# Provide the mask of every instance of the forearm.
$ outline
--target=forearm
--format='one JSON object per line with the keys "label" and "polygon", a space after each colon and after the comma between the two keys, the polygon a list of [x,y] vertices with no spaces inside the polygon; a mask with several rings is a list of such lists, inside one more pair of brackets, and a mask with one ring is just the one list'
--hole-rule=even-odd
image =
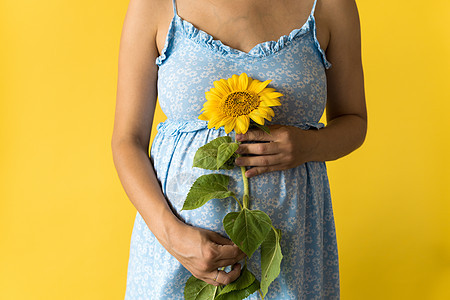
{"label": "forearm", "polygon": [[112,148],[114,163],[120,179],[126,193],[130,200],[146,223],[148,227],[164,247],[170,244],[170,237],[175,229],[181,222],[172,212],[163,194],[149,157],[145,148],[140,145],[138,141],[122,141],[112,143]]}
{"label": "forearm", "polygon": [[349,114],[338,117],[328,122],[327,126],[325,128],[318,130],[309,130],[308,132],[311,136],[313,146],[311,149],[309,156],[308,161],[332,161],[347,155],[361,146],[365,139],[367,128],[367,121],[358,115],[353,115]]}

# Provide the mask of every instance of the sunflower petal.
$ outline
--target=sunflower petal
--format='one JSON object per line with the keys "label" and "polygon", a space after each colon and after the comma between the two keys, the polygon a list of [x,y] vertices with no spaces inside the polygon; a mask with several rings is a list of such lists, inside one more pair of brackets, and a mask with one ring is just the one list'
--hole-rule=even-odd
{"label": "sunflower petal", "polygon": [[230,91],[229,87],[226,81],[222,79],[219,81],[215,81],[213,82],[214,86],[217,90],[218,91],[222,94],[222,97],[226,96]]}
{"label": "sunflower petal", "polygon": [[200,115],[199,114],[198,119],[206,121],[210,120],[209,119],[204,113]]}
{"label": "sunflower petal", "polygon": [[217,93],[211,92],[212,91],[209,91],[205,92],[205,98],[209,101],[221,101],[222,97],[218,96]]}
{"label": "sunflower petal", "polygon": [[238,79],[239,79],[238,75],[234,74],[233,74],[231,78],[228,78],[228,84],[231,91],[231,92],[234,91],[238,90]]}
{"label": "sunflower petal", "polygon": [[267,107],[259,107],[253,111],[257,112],[256,113],[262,117],[268,117],[266,116],[270,115],[270,113],[268,109],[271,109]]}
{"label": "sunflower petal", "polygon": [[260,82],[260,81],[256,79],[252,79],[250,83],[249,81],[248,90],[251,91],[255,91],[256,87]]}
{"label": "sunflower petal", "polygon": [[258,111],[260,115],[267,119],[269,117],[273,117],[274,115],[274,111],[269,107],[262,107],[258,108]]}
{"label": "sunflower petal", "polygon": [[248,86],[248,77],[246,73],[242,73],[239,77],[239,82],[238,86],[240,90],[247,90]]}
{"label": "sunflower petal", "polygon": [[255,110],[249,114],[249,116],[252,120],[261,125],[264,125],[264,118],[260,115],[258,114],[256,110]]}
{"label": "sunflower petal", "polygon": [[227,117],[227,118],[223,120],[221,124],[226,126],[224,126],[225,131],[227,134],[233,130],[236,124],[236,118],[234,117]]}
{"label": "sunflower petal", "polygon": [[211,129],[212,127],[216,127],[217,130],[221,125],[222,124],[220,124],[223,118],[223,116],[219,115],[220,116],[216,115],[212,117],[211,117],[208,124],[208,128]]}
{"label": "sunflower petal", "polygon": [[258,83],[255,87],[253,91],[258,94],[263,91],[266,86],[272,81],[270,80],[266,80],[266,81]]}
{"label": "sunflower petal", "polygon": [[270,99],[270,98],[268,99],[264,99],[264,100],[260,102],[260,106],[266,106],[264,107],[273,106],[279,106],[281,105],[280,101],[274,99]]}
{"label": "sunflower petal", "polygon": [[269,97],[264,94],[260,96],[261,100],[261,104],[264,104],[264,106],[277,106],[281,105],[280,101],[277,99],[273,99]]}
{"label": "sunflower petal", "polygon": [[274,92],[277,90],[273,88],[269,88],[267,87],[260,93],[265,93]]}
{"label": "sunflower petal", "polygon": [[282,96],[284,95],[278,92],[268,92],[264,91],[259,95],[265,95],[271,98],[277,98]]}
{"label": "sunflower petal", "polygon": [[247,132],[249,127],[250,121],[249,117],[246,115],[242,115],[236,118],[236,125],[235,130],[237,134],[241,133],[243,134]]}

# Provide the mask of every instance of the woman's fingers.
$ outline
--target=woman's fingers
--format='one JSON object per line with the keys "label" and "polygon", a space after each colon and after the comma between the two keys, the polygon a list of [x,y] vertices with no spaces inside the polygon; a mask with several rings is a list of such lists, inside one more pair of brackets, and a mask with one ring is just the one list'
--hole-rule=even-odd
{"label": "woman's fingers", "polygon": [[228,273],[222,270],[215,270],[208,274],[207,278],[203,279],[202,280],[208,283],[216,286],[221,285],[226,285],[236,280],[240,275],[241,270],[240,265],[241,264],[237,263],[232,266],[232,270]]}
{"label": "woman's fingers", "polygon": [[235,159],[235,164],[238,166],[252,166],[259,167],[257,166],[267,167],[277,165],[282,163],[284,159],[282,155],[278,154],[272,154],[274,155],[269,155],[249,156],[245,156],[239,157]]}
{"label": "woman's fingers", "polygon": [[274,137],[272,136],[274,135],[270,135],[259,129],[250,129],[244,134],[236,134],[236,140],[241,142],[244,141],[272,141]]}
{"label": "woman's fingers", "polygon": [[216,258],[217,260],[230,259],[236,259],[245,257],[245,253],[244,253],[239,249],[237,245],[217,245],[217,244],[213,246],[217,249],[217,254]]}
{"label": "woman's fingers", "polygon": [[[240,273],[240,265],[238,262],[242,260],[246,255],[230,240],[213,231],[186,225],[184,234],[170,250],[173,255],[197,278],[214,285],[223,284],[227,284],[238,278]],[[232,270],[228,273],[221,271],[217,274],[219,268],[230,266],[233,265]],[[219,279],[214,281],[215,275],[218,275]]]}
{"label": "woman's fingers", "polygon": [[284,165],[279,164],[277,165],[273,165],[269,167],[255,167],[251,168],[245,172],[245,176],[248,178],[250,178],[261,174],[275,171],[279,171],[284,169],[283,167]]}
{"label": "woman's fingers", "polygon": [[271,154],[275,154],[280,152],[279,145],[279,143],[275,142],[270,142],[268,143],[244,143],[240,144],[238,149],[237,149],[236,153],[241,154],[253,154],[258,155]]}
{"label": "woman's fingers", "polygon": [[212,243],[211,245],[214,249],[216,261],[225,260],[229,261],[230,260],[236,260],[232,263],[229,263],[229,265],[241,260],[246,256],[244,252],[236,245],[229,239],[226,238],[215,232],[211,232],[210,239]]}
{"label": "woman's fingers", "polygon": [[230,239],[226,238],[221,235],[217,233],[212,231],[208,231],[210,240],[216,243],[216,244],[223,245],[234,245],[234,244]]}

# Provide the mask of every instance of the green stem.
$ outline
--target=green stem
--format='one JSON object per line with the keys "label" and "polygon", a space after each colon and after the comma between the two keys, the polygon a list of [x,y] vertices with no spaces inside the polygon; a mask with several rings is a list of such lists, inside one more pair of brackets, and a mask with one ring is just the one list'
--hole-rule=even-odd
{"label": "green stem", "polygon": [[215,286],[214,293],[213,292],[212,300],[214,300],[216,296],[217,292],[219,286]]}
{"label": "green stem", "polygon": [[262,299],[264,300],[264,296],[262,294],[261,289],[258,289],[258,291]]}
{"label": "green stem", "polygon": [[232,197],[234,198],[239,205],[242,211],[243,207],[238,199],[233,195]]}
{"label": "green stem", "polygon": [[[248,179],[245,175],[246,169],[244,166],[241,166],[241,171],[244,187],[244,193],[242,203],[243,201],[243,207],[241,205],[241,211],[244,207],[245,208],[248,208],[249,204],[249,188]],[[241,155],[237,153],[237,157],[241,157]],[[241,144],[239,143],[241,142],[237,142],[235,138],[235,143]]]}
{"label": "green stem", "polygon": [[246,169],[244,166],[241,166],[241,171],[243,180],[244,188],[243,203],[243,207],[246,208],[249,206],[249,190],[248,179],[245,175]]}

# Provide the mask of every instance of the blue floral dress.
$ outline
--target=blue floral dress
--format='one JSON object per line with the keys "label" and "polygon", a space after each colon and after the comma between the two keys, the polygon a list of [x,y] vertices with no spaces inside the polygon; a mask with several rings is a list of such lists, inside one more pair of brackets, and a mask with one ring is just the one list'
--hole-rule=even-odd
{"label": "blue floral dress", "polygon": [[[314,12],[316,0],[307,21],[299,28],[275,41],[260,43],[247,53],[230,47],[178,16],[174,2],[174,16],[170,25],[163,51],[156,61],[158,67],[158,96],[161,107],[168,119],[157,127],[158,131],[151,148],[151,159],[163,192],[173,209],[187,224],[215,231],[227,237],[221,222],[227,213],[239,210],[238,204],[231,198],[211,200],[199,209],[180,212],[187,194],[193,182],[202,174],[221,173],[231,176],[229,188],[237,194],[243,195],[243,186],[240,169],[212,171],[192,167],[194,155],[197,149],[217,137],[227,135],[223,129],[207,129],[207,122],[198,119],[205,97],[205,92],[212,88],[214,81],[245,72],[248,76],[261,81],[272,80],[268,87],[273,87],[284,95],[280,99],[282,106],[274,107],[275,116],[269,124],[280,124],[294,126],[304,130],[320,130],[325,124],[318,123],[324,111],[327,98],[326,75],[325,70],[331,67],[317,39]],[[282,231],[281,247],[283,256],[280,275],[272,284],[265,299],[339,299],[340,288],[336,234],[326,166],[325,162],[310,161],[292,169],[267,173],[249,179],[251,200],[249,208],[262,210],[270,216],[275,227]],[[131,239],[125,300],[150,299],[182,299],[185,282],[192,274],[163,248],[146,225],[141,215],[137,212]],[[259,263],[260,253],[258,249],[248,262],[248,268],[259,278],[260,270]],[[254,293],[246,299],[260,299],[259,293]]]}

